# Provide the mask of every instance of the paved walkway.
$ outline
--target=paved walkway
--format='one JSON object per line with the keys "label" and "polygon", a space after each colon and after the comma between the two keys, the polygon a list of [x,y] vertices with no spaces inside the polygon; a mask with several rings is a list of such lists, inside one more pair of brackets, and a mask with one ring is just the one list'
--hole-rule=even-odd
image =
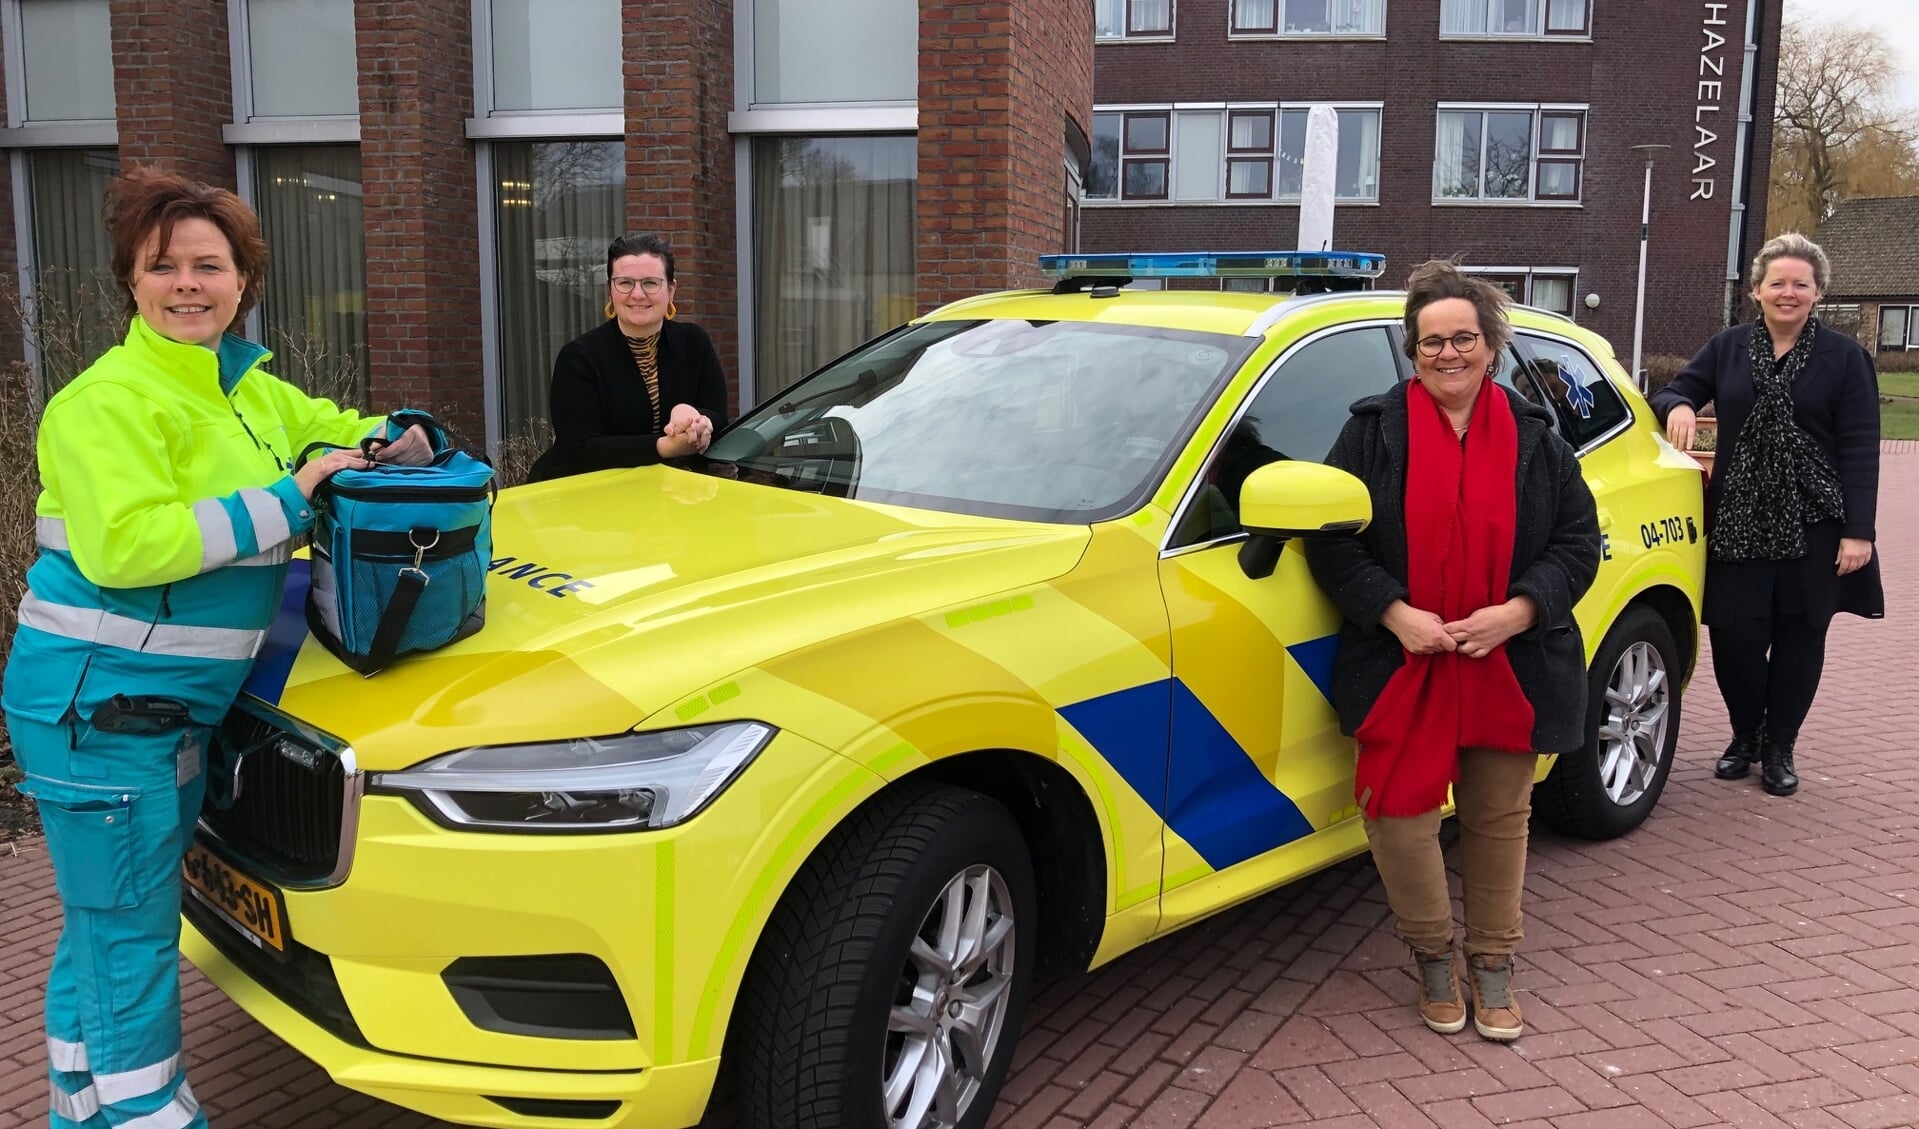
{"label": "paved walkway", "polygon": [[[1276,1125],[1570,1129],[1707,1126],[1878,1129],[1919,1125],[1919,759],[1919,444],[1888,445],[1880,519],[1891,619],[1877,625],[1843,617],[1835,626],[1825,686],[1800,746],[1801,795],[1784,801],[1709,774],[1727,729],[1708,675],[1689,698],[1677,766],[1656,814],[1627,840],[1597,845],[1536,836],[1528,881],[1529,936],[1522,951],[1520,987],[1530,1034],[1511,1048],[1420,1027],[1403,949],[1385,930],[1383,895],[1363,858],[1207,922],[1094,973],[1048,987],[1033,1010],[995,1125],[1007,1129],[1230,1129]],[[189,971],[185,990],[194,1085],[221,1129],[421,1129],[434,1123],[336,1087]],[[0,864],[0,1129],[45,1124],[44,1069],[37,1006],[59,917],[45,856],[29,850]]]}

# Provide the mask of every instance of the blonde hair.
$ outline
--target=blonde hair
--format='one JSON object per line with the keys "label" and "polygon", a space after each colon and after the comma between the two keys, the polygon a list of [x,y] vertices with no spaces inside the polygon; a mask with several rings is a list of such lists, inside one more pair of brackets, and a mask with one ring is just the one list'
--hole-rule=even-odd
{"label": "blonde hair", "polygon": [[1751,264],[1751,284],[1756,289],[1765,277],[1770,265],[1779,259],[1790,258],[1804,261],[1812,267],[1816,286],[1822,294],[1830,288],[1831,272],[1830,262],[1822,247],[1798,232],[1788,232],[1767,240]]}

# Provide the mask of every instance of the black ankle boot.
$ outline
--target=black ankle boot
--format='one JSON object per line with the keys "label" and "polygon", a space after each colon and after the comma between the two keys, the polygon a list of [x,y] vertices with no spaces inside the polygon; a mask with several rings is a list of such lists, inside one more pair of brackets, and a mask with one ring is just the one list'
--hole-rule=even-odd
{"label": "black ankle boot", "polygon": [[1768,734],[1763,752],[1762,787],[1767,793],[1777,796],[1790,796],[1796,792],[1798,785],[1794,764],[1794,750],[1797,732],[1789,734]]}
{"label": "black ankle boot", "polygon": [[1753,762],[1761,759],[1765,744],[1765,735],[1763,730],[1736,731],[1733,739],[1715,766],[1715,774],[1718,778],[1729,780],[1746,778]]}

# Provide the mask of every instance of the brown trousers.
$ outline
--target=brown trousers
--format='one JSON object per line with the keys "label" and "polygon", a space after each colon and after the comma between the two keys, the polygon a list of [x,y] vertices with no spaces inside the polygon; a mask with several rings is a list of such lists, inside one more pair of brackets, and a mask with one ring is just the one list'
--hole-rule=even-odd
{"label": "brown trousers", "polygon": [[[1471,748],[1460,751],[1459,780],[1453,788],[1458,822],[1467,955],[1512,955],[1523,936],[1522,904],[1532,783],[1538,756]],[[1438,809],[1417,816],[1364,820],[1372,855],[1383,882],[1399,936],[1418,951],[1437,954],[1453,945],[1454,927],[1447,873],[1439,840],[1441,813]]]}

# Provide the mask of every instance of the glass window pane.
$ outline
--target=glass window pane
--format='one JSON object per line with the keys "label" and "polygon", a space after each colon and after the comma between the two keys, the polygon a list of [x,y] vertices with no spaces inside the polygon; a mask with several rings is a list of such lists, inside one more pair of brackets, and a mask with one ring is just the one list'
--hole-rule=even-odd
{"label": "glass window pane", "polygon": [[891,0],[754,0],[754,86],[752,100],[760,104],[827,102],[914,101],[918,95],[918,6]]}
{"label": "glass window pane", "polygon": [[1088,198],[1115,198],[1118,192],[1118,173],[1121,143],[1122,115],[1118,113],[1095,114],[1092,141],[1092,157],[1085,184],[1085,193]]}
{"label": "glass window pane", "polygon": [[1280,116],[1280,133],[1275,175],[1277,197],[1283,199],[1297,199],[1301,194],[1303,182],[1303,163],[1308,117],[1307,110],[1283,110]]}
{"label": "glass window pane", "polygon": [[1542,114],[1540,147],[1542,152],[1579,153],[1582,118],[1575,114]]}
{"label": "glass window pane", "polygon": [[125,330],[119,291],[110,274],[111,243],[101,217],[103,197],[110,181],[120,172],[116,150],[96,150],[29,150],[27,159],[30,193],[32,253],[31,295],[26,330],[39,356],[42,377],[49,395],[90,365],[101,353],[120,341]]}
{"label": "glass window pane", "polygon": [[20,64],[24,71],[26,94],[25,119],[32,121],[111,120],[115,118],[109,0],[19,0],[23,50],[7,52],[9,65]]}
{"label": "glass window pane", "polygon": [[1538,0],[1495,0],[1495,18],[1498,22],[1493,30],[1499,33],[1517,35],[1538,35],[1537,17],[1538,13]]}
{"label": "glass window pane", "polygon": [[1275,31],[1276,6],[1277,0],[1234,0],[1234,22],[1235,30],[1253,31]]}
{"label": "glass window pane", "polygon": [[1630,413],[1617,391],[1591,358],[1570,344],[1520,333],[1515,342],[1530,362],[1536,383],[1544,392],[1565,423],[1569,441],[1581,445],[1598,437],[1626,420]]}
{"label": "glass window pane", "polygon": [[620,0],[492,0],[493,110],[622,109],[624,102],[621,49],[622,39]]}
{"label": "glass window pane", "polygon": [[1130,160],[1125,163],[1123,171],[1123,195],[1128,198],[1164,198],[1167,194],[1167,162],[1163,159],[1150,160]]}
{"label": "glass window pane", "polygon": [[1530,112],[1488,112],[1487,119],[1484,196],[1489,199],[1526,199],[1530,193],[1533,139],[1532,135],[1533,117]]}
{"label": "glass window pane", "polygon": [[1568,316],[1572,314],[1572,291],[1574,280],[1573,276],[1535,276],[1532,285],[1532,304]]}
{"label": "glass window pane", "polygon": [[257,212],[273,259],[261,292],[262,343],[275,352],[269,370],[312,394],[359,406],[367,404],[367,379],[364,238],[360,155],[357,145],[262,147],[255,150]]}
{"label": "glass window pane", "polygon": [[1338,112],[1339,136],[1336,176],[1336,199],[1376,199],[1378,192],[1379,113],[1372,110],[1354,111],[1342,110]]}
{"label": "glass window pane", "polygon": [[1271,112],[1236,112],[1231,115],[1231,128],[1230,149],[1237,151],[1250,151],[1269,153],[1272,148],[1272,132],[1273,118]]}
{"label": "glass window pane", "polygon": [[1177,135],[1177,162],[1175,176],[1175,196],[1183,200],[1219,199],[1222,160],[1221,115],[1219,111],[1180,112]]}
{"label": "glass window pane", "polygon": [[1237,159],[1228,161],[1228,194],[1236,196],[1269,196],[1271,192],[1272,169],[1270,159]]}
{"label": "glass window pane", "polygon": [[1448,199],[1472,198],[1478,195],[1480,135],[1483,115],[1477,111],[1455,112],[1438,113],[1434,192],[1436,197]]}
{"label": "glass window pane", "polygon": [[625,160],[623,142],[594,140],[496,144],[493,148],[499,358],[505,435],[524,436],[532,420],[548,416],[550,376],[560,346],[605,319],[605,249],[624,227]]}
{"label": "glass window pane", "polygon": [[1329,8],[1333,0],[1285,0],[1285,31],[1289,33],[1312,34],[1324,34],[1332,30]]}
{"label": "glass window pane", "polygon": [[1881,307],[1881,314],[1879,344],[1880,348],[1902,348],[1907,338],[1907,325],[1908,307]]}
{"label": "glass window pane", "polygon": [[1335,30],[1344,34],[1371,35],[1383,35],[1385,28],[1385,0],[1348,0],[1336,6],[1335,19]]}
{"label": "glass window pane", "polygon": [[1125,22],[1126,0],[1096,0],[1096,37],[1122,37],[1125,33]]}
{"label": "glass window pane", "polygon": [[1589,0],[1548,0],[1547,28],[1548,32],[1569,33],[1580,33],[1587,31],[1587,14]]}
{"label": "glass window pane", "polygon": [[1567,160],[1541,160],[1539,164],[1539,199],[1577,199],[1579,195],[1579,182],[1580,162]]}
{"label": "glass window pane", "polygon": [[[1129,0],[1131,6],[1130,19],[1130,31],[1140,34],[1163,34],[1171,31],[1172,0]],[[917,8],[908,8],[912,13],[917,14]]]}
{"label": "glass window pane", "polygon": [[1126,118],[1126,154],[1151,153],[1165,153],[1168,147],[1168,114],[1129,114]]}
{"label": "glass window pane", "polygon": [[917,143],[915,137],[857,136],[828,138],[762,137],[753,141],[754,395],[762,401],[857,345],[912,318],[916,311],[916,219]]}
{"label": "glass window pane", "polygon": [[253,111],[256,116],[301,116],[354,115],[359,112],[354,18],[351,0],[250,0],[247,14],[250,68],[253,82]]}
{"label": "glass window pane", "polygon": [[1487,29],[1488,0],[1441,0],[1441,30],[1444,35],[1484,35]]}

